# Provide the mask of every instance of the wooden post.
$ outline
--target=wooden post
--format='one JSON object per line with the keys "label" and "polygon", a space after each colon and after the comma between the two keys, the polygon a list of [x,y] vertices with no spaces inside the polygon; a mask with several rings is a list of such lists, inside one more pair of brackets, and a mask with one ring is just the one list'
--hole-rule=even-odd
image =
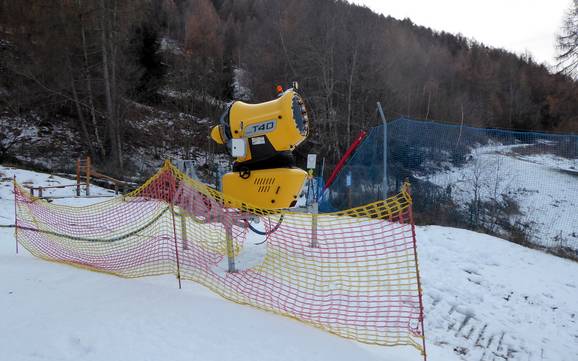
{"label": "wooden post", "polygon": [[80,195],[81,187],[81,180],[80,171],[81,173],[80,166],[80,158],[77,159],[76,168],[76,181],[77,183],[76,194],[79,198]]}
{"label": "wooden post", "polygon": [[86,195],[89,196],[90,196],[90,186],[91,168],[91,158],[88,156],[87,155],[86,162]]}

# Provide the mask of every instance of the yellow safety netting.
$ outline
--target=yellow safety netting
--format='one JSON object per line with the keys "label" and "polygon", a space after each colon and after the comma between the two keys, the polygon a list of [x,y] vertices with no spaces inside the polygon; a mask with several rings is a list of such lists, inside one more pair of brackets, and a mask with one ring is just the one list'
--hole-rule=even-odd
{"label": "yellow safety netting", "polygon": [[[317,215],[287,211],[275,211],[258,208],[240,202],[189,178],[168,162],[142,186],[129,194],[90,206],[78,207],[55,205],[33,197],[15,183],[17,211],[17,241],[37,257],[130,278],[175,273],[179,278],[199,282],[227,299],[294,318],[347,338],[378,345],[412,345],[423,352],[423,318],[411,202],[407,185],[397,195],[382,201],[341,212]],[[249,230],[248,224],[257,222],[267,236],[258,236]]]}

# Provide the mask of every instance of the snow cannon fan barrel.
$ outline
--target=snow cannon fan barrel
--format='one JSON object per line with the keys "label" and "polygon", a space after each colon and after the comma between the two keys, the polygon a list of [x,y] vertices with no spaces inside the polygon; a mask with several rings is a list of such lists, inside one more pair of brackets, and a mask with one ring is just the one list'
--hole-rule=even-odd
{"label": "snow cannon fan barrel", "polygon": [[233,171],[224,175],[222,179],[223,193],[244,203],[268,209],[290,208],[294,206],[307,176],[305,171],[296,167],[292,151],[307,138],[309,127],[309,121],[303,100],[292,88],[280,93],[277,99],[257,104],[250,104],[239,101],[230,102],[220,120],[220,124],[211,129],[211,139],[220,144],[226,144],[229,152],[236,159],[233,165]]}

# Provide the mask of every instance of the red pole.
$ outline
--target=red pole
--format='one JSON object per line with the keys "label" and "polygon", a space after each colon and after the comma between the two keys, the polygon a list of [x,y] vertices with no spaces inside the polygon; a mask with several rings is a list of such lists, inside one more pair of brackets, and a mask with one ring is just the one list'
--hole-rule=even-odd
{"label": "red pole", "polygon": [[[411,226],[412,232],[413,243],[415,264],[416,264],[416,269],[418,289],[420,309],[420,320],[422,332],[422,342],[424,361],[427,361],[426,345],[425,340],[424,316],[424,312],[421,282],[420,277],[418,258],[417,251],[417,243],[416,238],[415,225],[413,215],[413,205],[412,207],[413,200],[409,205],[409,218]],[[408,193],[410,193],[410,188],[408,183]]]}
{"label": "red pole", "polygon": [[361,143],[367,134],[365,131],[361,131],[356,140],[352,143],[338,163],[325,185],[323,191],[330,187],[333,182],[352,154]]}
{"label": "red pole", "polygon": [[179,287],[180,290],[181,288],[181,284],[180,265],[178,247],[176,229],[175,215],[174,210],[173,203],[171,202],[170,206],[172,218],[174,242],[175,247],[176,259],[177,272],[177,276]]}
{"label": "red pole", "polygon": [[172,187],[170,197],[169,195],[170,208],[172,217],[173,233],[174,242],[175,248],[176,259],[177,273],[177,277],[180,290],[181,288],[181,283],[180,264],[178,248],[176,228],[176,224],[174,208],[174,201],[176,190],[176,180],[175,176],[171,170],[170,175],[173,178],[171,183]]}
{"label": "red pole", "polygon": [[15,236],[16,250],[16,254],[20,253],[19,252],[18,241],[18,219],[17,214],[16,185],[16,177],[14,174],[13,179],[13,185],[14,203],[14,207],[15,227]]}

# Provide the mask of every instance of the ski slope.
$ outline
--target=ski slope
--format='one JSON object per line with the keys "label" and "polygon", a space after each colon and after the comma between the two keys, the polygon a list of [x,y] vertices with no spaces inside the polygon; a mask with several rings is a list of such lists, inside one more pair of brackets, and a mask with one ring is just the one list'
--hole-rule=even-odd
{"label": "ski slope", "polygon": [[[13,228],[0,228],[0,340],[1,360],[284,360],[363,360],[406,361],[421,360],[419,353],[410,347],[377,347],[346,340],[293,320],[223,300],[198,284],[184,282],[180,291],[173,276],[153,277],[129,280],[36,259],[23,250],[16,256]],[[429,360],[527,360],[578,361],[578,306],[578,264],[488,236],[468,231],[434,226],[418,227],[417,232],[426,316],[426,334]],[[14,173],[20,183],[29,181],[37,185],[68,184],[72,181],[39,173],[0,167],[0,224],[13,224],[14,210],[11,181]],[[54,201],[63,204],[79,205],[100,201],[96,199],[64,199]],[[106,190],[91,188],[92,194],[107,194]],[[53,194],[70,193],[72,189],[57,189]]]}

